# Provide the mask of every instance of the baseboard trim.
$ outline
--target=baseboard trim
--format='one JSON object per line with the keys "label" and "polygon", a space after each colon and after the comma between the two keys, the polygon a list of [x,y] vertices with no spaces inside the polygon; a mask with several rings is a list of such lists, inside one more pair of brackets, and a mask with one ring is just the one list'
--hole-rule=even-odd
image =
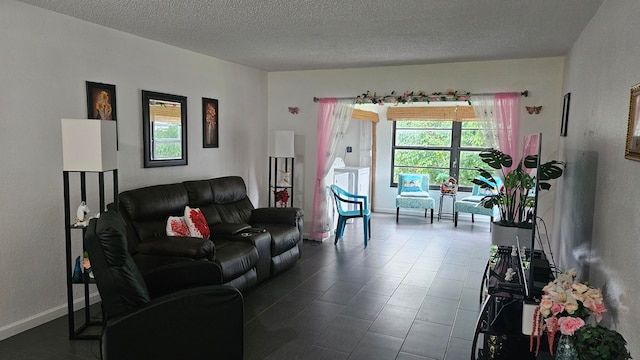
{"label": "baseboard trim", "polygon": [[[63,304],[28,317],[7,325],[0,327],[0,341],[36,327],[63,316],[67,315],[67,304]],[[74,300],[74,310],[84,309],[84,299],[82,298]],[[97,292],[90,293],[89,300],[92,305],[100,301],[99,293]]]}

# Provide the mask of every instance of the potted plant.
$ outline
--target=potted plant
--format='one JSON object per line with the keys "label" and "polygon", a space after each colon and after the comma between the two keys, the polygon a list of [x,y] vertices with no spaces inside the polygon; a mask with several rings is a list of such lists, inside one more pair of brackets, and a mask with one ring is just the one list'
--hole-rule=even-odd
{"label": "potted plant", "polygon": [[599,325],[595,326],[590,325],[586,325],[575,332],[574,337],[575,337],[574,344],[579,360],[594,360],[599,359],[622,360],[632,359],[626,347],[627,343],[623,336],[616,331]]}
{"label": "potted plant", "polygon": [[[482,199],[482,203],[485,208],[491,208],[498,206],[500,217],[496,224],[508,227],[519,227],[530,228],[533,224],[532,214],[535,198],[535,191],[549,190],[551,186],[547,181],[561,177],[565,163],[554,160],[541,164],[535,179],[525,169],[537,169],[538,155],[531,155],[519,162],[517,167],[509,172],[505,170],[513,165],[513,160],[511,156],[496,149],[486,149],[479,153],[481,160],[494,170],[477,168],[479,176],[471,181],[481,188],[491,190],[496,182],[493,176],[495,170],[500,170],[500,176],[503,180],[503,186],[496,192],[486,196]],[[539,182],[536,190],[536,180]]]}

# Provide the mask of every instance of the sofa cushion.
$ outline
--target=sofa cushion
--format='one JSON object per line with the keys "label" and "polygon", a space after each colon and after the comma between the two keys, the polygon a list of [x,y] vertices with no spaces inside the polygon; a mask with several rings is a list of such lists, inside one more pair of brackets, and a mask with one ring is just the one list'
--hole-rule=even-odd
{"label": "sofa cushion", "polygon": [[460,201],[464,201],[477,203],[481,202],[481,200],[486,196],[469,196],[461,199]]}
{"label": "sofa cushion", "polygon": [[164,231],[164,221],[170,216],[178,216],[183,214],[185,206],[189,205],[189,200],[186,189],[182,184],[167,184],[147,187],[123,192],[119,194],[120,208],[125,210],[127,217],[134,221],[162,220]]}
{"label": "sofa cushion", "polygon": [[213,194],[209,180],[194,180],[192,181],[186,181],[182,183],[187,190],[190,205],[196,207],[204,206],[209,205],[213,203]]}
{"label": "sofa cushion", "polygon": [[400,193],[405,192],[419,192],[423,191],[421,183],[423,179],[423,175],[407,175],[403,174],[402,179],[402,183],[397,185],[401,187]]}
{"label": "sofa cushion", "polygon": [[165,185],[158,185],[140,188],[123,192],[118,195],[119,201],[119,212],[125,220],[127,224],[127,235],[130,253],[135,256],[135,250],[139,243],[148,238],[156,238],[162,236],[166,236],[166,222],[169,216],[183,216],[184,212],[184,207],[188,205],[188,198],[186,189],[180,184],[167,184]]}
{"label": "sofa cushion", "polygon": [[251,212],[254,208],[246,193],[246,189],[244,181],[240,176],[229,176],[207,180],[191,181],[182,182],[188,193],[190,207],[191,206],[200,208],[205,216],[210,226],[220,223],[249,223]]}
{"label": "sofa cushion", "polygon": [[192,260],[197,260],[204,259],[213,260],[215,256],[215,247],[212,241],[207,239],[191,237],[181,237],[162,236],[155,238],[150,238],[145,241],[140,243],[136,248],[136,252],[147,255],[166,256],[174,256],[185,257]]}
{"label": "sofa cushion", "polygon": [[182,183],[187,190],[190,206],[200,208],[208,222],[210,228],[214,225],[222,222],[222,221],[213,201],[213,193],[210,182],[209,180],[195,180],[191,181],[186,181]]}
{"label": "sofa cushion", "polygon": [[190,236],[200,238],[208,239],[210,236],[210,230],[207,221],[202,212],[199,208],[192,208],[186,205],[184,216],[185,221],[189,230]]}
{"label": "sofa cushion", "polygon": [[190,232],[186,222],[184,216],[169,216],[167,221],[166,232],[167,236],[172,236],[183,237],[190,236]]}
{"label": "sofa cushion", "polygon": [[430,193],[425,191],[419,191],[415,190],[417,191],[405,191],[400,193],[400,196],[407,197],[430,197]]}
{"label": "sofa cushion", "polygon": [[212,234],[229,235],[234,235],[239,233],[247,229],[251,228],[251,225],[247,224],[223,223],[215,224],[210,227]]}
{"label": "sofa cushion", "polygon": [[213,202],[217,204],[222,204],[233,203],[247,198],[246,190],[246,186],[242,177],[236,176],[229,176],[227,177],[222,177],[209,180],[214,195]]}
{"label": "sofa cushion", "polygon": [[247,198],[232,203],[216,204],[215,206],[218,212],[223,223],[250,223],[251,214],[253,207],[249,199]]}

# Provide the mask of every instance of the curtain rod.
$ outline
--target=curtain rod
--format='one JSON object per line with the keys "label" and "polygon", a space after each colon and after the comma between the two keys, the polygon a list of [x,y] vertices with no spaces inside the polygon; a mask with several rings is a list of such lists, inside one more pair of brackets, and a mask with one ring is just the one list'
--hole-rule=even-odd
{"label": "curtain rod", "polygon": [[[478,94],[469,93],[468,96],[470,97],[482,95],[494,95],[497,93],[476,93]],[[359,97],[334,97],[337,99],[342,100],[346,100],[351,99],[355,100]],[[529,93],[528,89],[523,91],[519,94],[524,97],[528,97]],[[313,101],[315,102],[319,102],[322,98],[317,97],[313,97]],[[389,95],[388,97],[394,97],[393,95]],[[433,101],[437,101],[439,100],[435,100]]]}

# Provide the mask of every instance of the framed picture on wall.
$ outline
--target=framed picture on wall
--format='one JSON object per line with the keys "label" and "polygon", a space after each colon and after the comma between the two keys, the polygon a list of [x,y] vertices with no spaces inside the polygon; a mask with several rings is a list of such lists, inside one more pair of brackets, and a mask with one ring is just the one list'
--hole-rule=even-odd
{"label": "framed picture on wall", "polygon": [[628,125],[625,150],[625,158],[631,160],[640,161],[640,84],[637,84],[631,87],[629,108]]}
{"label": "framed picture on wall", "polygon": [[218,99],[202,98],[203,127],[203,148],[219,148],[218,129],[219,124],[218,119],[219,115],[218,108]]}
{"label": "framed picture on wall", "polygon": [[109,120],[117,120],[116,111],[116,100],[115,85],[91,82],[87,81],[86,84],[87,100],[88,118],[92,119]]}
{"label": "framed picture on wall", "polygon": [[[116,102],[116,94],[115,85],[86,81],[87,111],[87,118],[92,119],[117,121]],[[117,132],[117,124],[116,126],[116,134]],[[119,144],[117,141],[117,145],[119,148]]]}
{"label": "framed picture on wall", "polygon": [[567,93],[564,97],[563,108],[562,119],[560,136],[564,137],[568,136],[567,135],[567,130],[569,113],[570,105],[570,101],[571,93]]}
{"label": "framed picture on wall", "polygon": [[187,110],[187,97],[179,95],[142,90],[143,151],[145,168],[188,165]]}

